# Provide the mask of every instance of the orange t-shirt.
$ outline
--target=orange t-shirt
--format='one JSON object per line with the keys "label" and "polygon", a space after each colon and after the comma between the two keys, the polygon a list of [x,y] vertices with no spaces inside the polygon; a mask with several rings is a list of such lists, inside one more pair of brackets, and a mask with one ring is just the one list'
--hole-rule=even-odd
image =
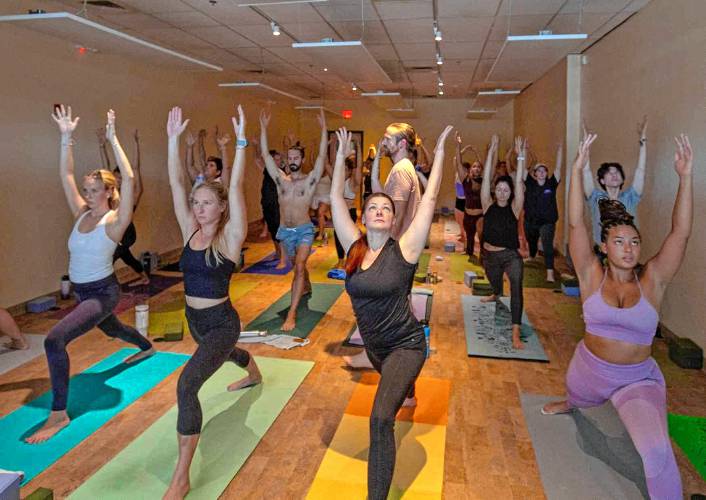
{"label": "orange t-shirt", "polygon": [[419,181],[413,165],[410,160],[405,158],[396,163],[393,167],[386,181],[384,188],[385,193],[397,202],[406,202],[406,207],[403,221],[398,234],[393,234],[392,237],[398,239],[407,229],[410,225],[415,215],[421,199],[421,193]]}

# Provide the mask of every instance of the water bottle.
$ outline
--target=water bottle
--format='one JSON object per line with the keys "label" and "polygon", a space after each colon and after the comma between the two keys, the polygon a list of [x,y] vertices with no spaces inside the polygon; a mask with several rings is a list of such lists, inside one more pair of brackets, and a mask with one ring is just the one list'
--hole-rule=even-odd
{"label": "water bottle", "polygon": [[139,333],[146,337],[148,336],[149,322],[149,304],[140,304],[135,307],[135,327]]}
{"label": "water bottle", "polygon": [[60,291],[60,295],[62,300],[67,300],[70,296],[71,283],[68,275],[63,275],[61,278]]}
{"label": "water bottle", "polygon": [[430,328],[426,323],[424,326],[424,333],[426,345],[426,349],[425,358],[429,358],[431,352],[430,347]]}

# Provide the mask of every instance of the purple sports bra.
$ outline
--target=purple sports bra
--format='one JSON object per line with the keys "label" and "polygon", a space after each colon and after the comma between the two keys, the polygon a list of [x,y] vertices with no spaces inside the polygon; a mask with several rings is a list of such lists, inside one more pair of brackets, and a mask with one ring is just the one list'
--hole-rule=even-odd
{"label": "purple sports bra", "polygon": [[634,306],[627,308],[619,308],[607,304],[602,297],[602,290],[607,274],[607,269],[599,288],[583,304],[583,315],[587,332],[597,336],[639,345],[651,345],[658,325],[659,315],[655,309],[644,296],[639,280],[636,275],[637,282],[640,292],[640,300]]}

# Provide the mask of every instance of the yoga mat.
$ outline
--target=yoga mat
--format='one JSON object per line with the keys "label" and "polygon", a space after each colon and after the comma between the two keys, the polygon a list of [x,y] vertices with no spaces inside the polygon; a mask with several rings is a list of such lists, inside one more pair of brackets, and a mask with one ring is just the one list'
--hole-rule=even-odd
{"label": "yoga mat", "polygon": [[343,287],[336,284],[330,284],[312,283],[312,294],[303,296],[300,301],[297,313],[296,328],[290,332],[279,332],[281,327],[288,312],[291,302],[291,291],[287,292],[246,326],[245,330],[265,330],[271,333],[284,333],[302,338],[306,338],[342,293]]}
{"label": "yoga mat", "polygon": [[[199,393],[203,414],[203,429],[191,468],[191,490],[187,498],[210,500],[217,498],[227,486],[278,416],[313,366],[314,362],[260,357],[255,357],[263,376],[263,384],[236,392],[226,392],[226,386],[246,373],[232,363],[226,363],[204,384]],[[166,413],[77,489],[69,498],[90,500],[159,499],[167,489],[178,457],[176,434],[177,405]]]}
{"label": "yoga mat", "polygon": [[529,261],[524,263],[523,272],[523,287],[528,288],[536,288],[559,289],[561,288],[561,283],[558,278],[553,284],[546,281],[546,269],[543,264],[536,261]]}
{"label": "yoga mat", "polygon": [[512,348],[510,301],[509,297],[502,297],[500,303],[496,302],[482,303],[480,297],[469,295],[461,295],[462,300],[466,338],[468,356],[514,359],[549,362],[548,358],[538,337],[529,321],[525,312],[523,310],[521,329],[521,338],[524,344],[524,349],[516,350]]}
{"label": "yoga mat", "polygon": [[700,475],[702,479],[706,481],[706,418],[668,413],[668,424],[670,436],[683,451]]}
{"label": "yoga mat", "polygon": [[482,275],[485,276],[485,271],[483,267],[474,263],[468,262],[468,255],[459,253],[457,254],[448,254],[449,262],[450,280],[463,283],[464,279],[464,271],[473,271]]}
{"label": "yoga mat", "polygon": [[568,331],[576,336],[582,336],[585,331],[585,324],[582,317],[582,305],[578,302],[576,303],[557,303],[553,304],[554,309],[566,327]]}
{"label": "yoga mat", "polygon": [[[21,350],[11,349],[0,343],[0,374],[5,373],[39,356],[44,354],[44,343],[45,335],[29,334],[25,334],[30,349]],[[9,338],[5,338],[5,343],[9,343]]]}
{"label": "yoga mat", "polygon": [[31,401],[0,420],[0,469],[21,470],[25,472],[24,484],[51,465],[121,411],[154,387],[188,360],[188,355],[159,352],[135,364],[127,365],[121,361],[138,350],[125,348],[118,351],[81,373],[71,377],[68,402],[68,412],[73,422],[45,443],[29,445],[23,440],[37,430],[45,421],[51,408],[52,396],[50,391]]}
{"label": "yoga mat", "polygon": [[[396,417],[395,436],[397,449],[395,470],[392,484],[388,498],[423,499],[441,499],[444,473],[444,459],[450,382],[446,380],[420,377],[415,385],[419,405],[415,408],[402,408]],[[364,373],[356,387],[335,434],[326,452],[306,498],[310,500],[347,499],[364,499],[367,494],[367,464],[369,441],[369,418],[379,378],[377,374]]]}
{"label": "yoga mat", "polygon": [[459,225],[455,219],[446,219],[444,223],[444,230],[445,236],[450,235],[457,236],[461,234],[461,230]]}
{"label": "yoga mat", "polygon": [[338,260],[336,253],[335,252],[316,262],[309,261],[308,265],[309,267],[309,277],[311,282],[328,283],[341,283],[341,281],[332,279],[327,276],[328,272],[332,269],[336,267]]}
{"label": "yoga mat", "polygon": [[423,252],[420,256],[416,273],[421,273],[426,274],[429,264],[431,256],[431,254],[427,252]]}
{"label": "yoga mat", "polygon": [[[170,287],[182,282],[183,278],[179,277],[155,275],[151,275],[149,285],[141,285],[133,287],[129,287],[129,283],[121,285],[121,296],[119,301],[113,312],[117,315],[140,304],[145,302],[148,298],[158,294]],[[78,305],[75,303],[70,306],[54,313],[48,317],[55,319],[61,320],[71,312]]]}
{"label": "yoga mat", "polygon": [[[292,270],[293,266],[291,259],[287,258],[286,265],[283,269],[276,269],[279,260],[275,259],[275,254],[274,251],[262,259],[241,271],[244,274],[256,274],[279,275],[286,275]],[[311,248],[311,253],[314,253],[315,249]]]}
{"label": "yoga mat", "polygon": [[628,434],[611,403],[562,415],[541,415],[540,410],[544,404],[561,398],[522,393],[521,398],[522,408],[534,449],[544,490],[548,500],[580,500],[613,499],[640,500],[648,498],[642,462]]}

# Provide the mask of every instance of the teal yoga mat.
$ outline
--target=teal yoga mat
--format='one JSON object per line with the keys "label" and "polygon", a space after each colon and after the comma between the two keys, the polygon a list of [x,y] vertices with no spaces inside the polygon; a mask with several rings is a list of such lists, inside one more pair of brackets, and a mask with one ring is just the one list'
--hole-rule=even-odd
{"label": "teal yoga mat", "polygon": [[50,390],[4,417],[0,421],[0,469],[25,471],[24,484],[51,465],[121,411],[154,387],[188,360],[188,355],[159,352],[151,357],[130,365],[122,363],[123,359],[138,351],[135,349],[121,349],[83,372],[71,377],[68,404],[68,411],[72,423],[47,442],[30,445],[23,440],[37,430],[46,419],[51,407],[52,397]]}
{"label": "teal yoga mat", "polygon": [[[230,383],[245,375],[245,371],[230,363],[224,365],[204,384],[199,393],[203,414],[203,429],[190,471],[191,490],[187,498],[191,500],[210,500],[218,498],[281,412],[313,366],[314,362],[272,358],[256,357],[256,361],[263,375],[263,384],[236,392],[228,392],[224,389]],[[176,405],[92,476],[68,498],[75,500],[141,500],[161,499],[169,484],[178,456],[176,433],[177,407]]]}
{"label": "teal yoga mat", "polygon": [[510,299],[506,297],[502,297],[500,302],[481,303],[481,297],[469,295],[462,295],[465,330],[468,356],[500,358],[548,362],[548,358],[538,337],[524,311],[522,316],[521,335],[525,348],[516,351],[512,346]]}
{"label": "teal yoga mat", "polygon": [[343,287],[337,284],[312,283],[312,294],[302,297],[297,312],[296,328],[290,332],[279,332],[291,304],[291,290],[285,294],[246,326],[245,330],[265,330],[271,333],[287,333],[297,337],[306,338],[342,293]]}

